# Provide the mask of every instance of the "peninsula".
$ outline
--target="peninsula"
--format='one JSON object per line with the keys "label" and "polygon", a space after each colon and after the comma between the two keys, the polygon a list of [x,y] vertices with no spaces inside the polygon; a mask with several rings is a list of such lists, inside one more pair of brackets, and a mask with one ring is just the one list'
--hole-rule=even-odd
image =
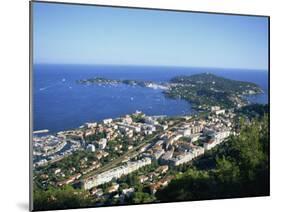
{"label": "peninsula", "polygon": [[209,73],[202,73],[188,76],[177,76],[171,79],[167,82],[158,82],[138,80],[131,80],[127,79],[125,80],[109,79],[101,77],[96,77],[82,80],[78,80],[77,83],[82,84],[87,84],[112,85],[123,84],[131,86],[138,86],[156,89],[162,89],[165,95],[170,98],[178,98],[183,99],[188,101],[192,104],[195,109],[202,110],[210,110],[214,106],[218,106],[226,108],[239,107],[249,104],[245,97],[249,95],[254,95],[262,93],[263,91],[257,84],[249,82],[238,81],[225,78]]}

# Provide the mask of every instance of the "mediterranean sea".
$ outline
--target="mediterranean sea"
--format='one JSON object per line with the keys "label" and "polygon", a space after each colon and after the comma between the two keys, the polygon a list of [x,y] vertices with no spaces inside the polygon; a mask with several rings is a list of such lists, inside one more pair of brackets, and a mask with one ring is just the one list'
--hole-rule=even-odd
{"label": "mediterranean sea", "polygon": [[190,75],[198,73],[210,72],[220,76],[235,80],[253,82],[261,86],[264,91],[263,94],[248,97],[248,100],[254,103],[268,103],[268,72],[264,71],[229,69],[201,68],[169,67],[141,66],[124,66],[102,65],[61,65],[37,64],[33,66],[33,122],[34,130],[48,129],[52,133],[64,130],[76,128],[86,122],[93,122],[100,121],[106,118],[115,118],[135,112],[137,110],[141,111],[148,115],[166,115],[170,116],[179,115],[189,115],[197,112],[191,108],[191,104],[184,100],[166,98],[160,89],[154,89],[136,86],[135,87],[121,84],[116,86],[90,85],[83,85],[76,83],[76,80],[85,79],[95,77],[103,77],[111,79],[122,79],[149,80],[159,82],[169,81],[173,77],[180,75]]}

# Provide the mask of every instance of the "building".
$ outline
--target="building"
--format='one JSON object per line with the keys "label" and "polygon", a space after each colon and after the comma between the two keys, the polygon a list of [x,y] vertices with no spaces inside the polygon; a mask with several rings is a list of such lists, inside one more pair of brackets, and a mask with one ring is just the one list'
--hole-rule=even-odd
{"label": "building", "polygon": [[209,150],[215,147],[216,146],[216,142],[214,140],[210,140],[204,143],[204,147],[205,151]]}
{"label": "building", "polygon": [[169,182],[173,179],[173,176],[168,176],[166,177],[165,177],[159,181],[151,185],[150,186],[150,190],[152,194],[155,194],[157,191],[158,190],[163,187],[167,186]]}
{"label": "building", "polygon": [[141,127],[136,125],[131,125],[127,123],[117,123],[117,125],[120,131],[124,133],[130,130],[135,131],[133,132],[137,133],[141,132]]}
{"label": "building", "polygon": [[162,165],[164,166],[160,166],[154,171],[159,173],[162,174],[163,174],[167,172],[169,168],[168,165]]}
{"label": "building", "polygon": [[203,130],[203,134],[207,136],[213,136],[215,133],[216,132],[212,129],[205,127]]}
{"label": "building", "polygon": [[190,136],[191,134],[191,129],[189,128],[182,128],[178,130],[179,133],[186,137],[186,136]]}
{"label": "building", "polygon": [[220,107],[218,106],[212,106],[211,108],[211,112],[214,112],[220,110]]}
{"label": "building", "polygon": [[133,122],[132,118],[128,115],[126,115],[126,116],[122,118],[122,121],[126,124],[131,125]]}
{"label": "building", "polygon": [[57,174],[61,172],[61,169],[59,168],[55,170],[54,173],[54,174],[58,175]]}
{"label": "building", "polygon": [[135,190],[133,189],[135,188],[129,188],[127,189],[123,189],[122,192],[123,195],[129,197],[133,194]]}
{"label": "building", "polygon": [[104,138],[100,139],[100,140],[96,142],[99,150],[100,148],[101,150],[105,148],[107,144],[107,139],[105,138]]}
{"label": "building", "polygon": [[192,126],[191,127],[191,134],[196,134],[200,132],[203,128],[200,124],[196,124]]}
{"label": "building", "polygon": [[95,134],[95,129],[86,129],[85,132],[84,136],[86,137],[91,136]]}
{"label": "building", "polygon": [[113,119],[109,118],[110,119],[105,119],[103,120],[103,124],[108,124],[112,123]]}
{"label": "building", "polygon": [[166,124],[162,125],[159,125],[159,126],[163,131],[168,129],[168,125],[164,125]]}
{"label": "building", "polygon": [[156,118],[155,118],[148,116],[146,117],[145,118],[145,123],[149,124],[150,125],[158,125],[159,124]]}
{"label": "building", "polygon": [[213,133],[212,138],[212,139],[204,143],[204,148],[205,150],[209,150],[213,148],[217,145],[224,141],[231,133],[230,130],[222,130],[224,131],[215,132]]}
{"label": "building", "polygon": [[86,149],[91,152],[95,152],[95,146],[92,144],[88,144]]}
{"label": "building", "polygon": [[192,134],[190,137],[190,141],[193,142],[197,141],[199,139],[200,135],[200,133],[196,133],[198,134]]}
{"label": "building", "polygon": [[216,115],[225,114],[225,110],[223,109],[215,111],[215,113]]}
{"label": "building", "polygon": [[214,139],[219,143],[220,143],[225,139],[228,137],[229,137],[230,133],[230,131],[228,130],[225,130],[217,132],[214,134]]}
{"label": "building", "polygon": [[192,160],[194,156],[191,152],[186,152],[188,153],[183,153],[178,155],[177,157],[170,159],[170,165],[174,166],[178,166],[178,165],[186,163]]}
{"label": "building", "polygon": [[112,193],[118,191],[119,185],[120,184],[115,183],[110,187],[108,189],[108,193]]}
{"label": "building", "polygon": [[143,183],[148,180],[148,177],[144,175],[139,176],[138,178],[141,184],[142,183]]}
{"label": "building", "polygon": [[191,153],[193,154],[193,158],[197,157],[204,154],[204,148],[200,146],[193,146],[192,150],[191,148]]}
{"label": "building", "polygon": [[153,125],[148,124],[144,124],[143,123],[142,128],[146,134],[151,134],[156,131],[156,127]]}
{"label": "building", "polygon": [[59,186],[63,186],[69,184],[73,182],[81,177],[81,174],[79,173],[77,174],[72,176],[65,180],[61,181],[56,184]]}
{"label": "building", "polygon": [[97,123],[95,122],[91,123],[85,123],[85,127],[88,128],[93,128],[97,127]]}
{"label": "building", "polygon": [[82,187],[86,190],[88,190],[99,185],[109,182],[114,179],[117,179],[124,175],[126,175],[134,171],[135,171],[144,166],[151,164],[151,159],[149,158],[143,158],[143,159],[136,161],[131,162],[127,162],[126,164],[112,169],[86,179],[82,182]]}
{"label": "building", "polygon": [[160,159],[160,162],[163,164],[168,164],[170,159],[172,158],[174,152],[173,148],[172,150],[165,152],[165,155],[164,153]]}
{"label": "building", "polygon": [[153,151],[152,156],[153,159],[157,160],[165,153],[164,149],[160,148],[159,149],[155,149],[155,151]]}

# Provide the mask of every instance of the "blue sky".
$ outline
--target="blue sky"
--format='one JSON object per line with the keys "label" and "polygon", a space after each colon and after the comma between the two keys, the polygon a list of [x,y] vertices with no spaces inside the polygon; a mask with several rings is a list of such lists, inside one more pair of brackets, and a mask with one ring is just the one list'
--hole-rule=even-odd
{"label": "blue sky", "polygon": [[34,63],[69,64],[107,64],[140,65],[181,66],[253,69],[267,69],[268,63],[268,20],[264,17],[259,17],[224,15],[178,12],[157,11],[138,9],[116,8],[76,5],[41,3],[37,2],[33,4],[34,29],[33,33],[34,43]]}

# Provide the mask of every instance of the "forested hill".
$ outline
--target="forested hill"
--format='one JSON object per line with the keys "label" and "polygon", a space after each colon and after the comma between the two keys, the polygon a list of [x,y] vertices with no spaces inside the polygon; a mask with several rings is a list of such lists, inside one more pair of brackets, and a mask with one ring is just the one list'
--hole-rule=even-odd
{"label": "forested hill", "polygon": [[243,106],[247,104],[247,102],[243,96],[248,95],[258,94],[262,92],[262,89],[257,85],[253,83],[249,82],[245,82],[228,79],[208,73],[199,74],[188,76],[178,76],[171,79],[170,82],[171,84],[170,89],[165,92],[169,97],[174,98],[179,98],[184,99],[192,103],[197,108],[207,109],[211,106],[219,105],[219,106],[227,108]]}
{"label": "forested hill", "polygon": [[200,73],[202,74],[197,74],[189,76],[178,76],[171,79],[170,82],[175,83],[180,83],[184,85],[189,85],[197,88],[221,91],[228,92],[235,92],[241,94],[242,94],[250,90],[257,93],[261,92],[261,88],[258,85],[254,84],[256,83],[233,80],[225,78],[209,73]]}

